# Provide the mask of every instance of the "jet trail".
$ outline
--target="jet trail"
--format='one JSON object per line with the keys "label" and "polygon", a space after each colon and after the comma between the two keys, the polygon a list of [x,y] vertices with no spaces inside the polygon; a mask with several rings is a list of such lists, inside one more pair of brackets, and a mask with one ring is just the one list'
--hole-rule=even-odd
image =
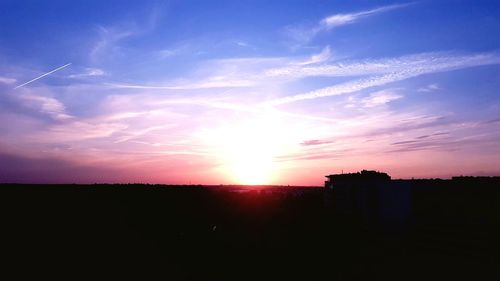
{"label": "jet trail", "polygon": [[17,89],[33,82],[46,76],[51,74],[68,66],[72,64],[71,63],[67,63],[69,64],[64,65],[46,73],[29,81],[15,87],[14,89]]}

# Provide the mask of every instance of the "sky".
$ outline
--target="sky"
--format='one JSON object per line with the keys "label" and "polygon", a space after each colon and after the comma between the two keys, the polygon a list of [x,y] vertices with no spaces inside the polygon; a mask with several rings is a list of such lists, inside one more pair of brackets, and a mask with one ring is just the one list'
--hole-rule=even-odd
{"label": "sky", "polygon": [[130,1],[57,1],[1,0],[0,5],[0,182],[45,183],[125,183],[322,185],[326,175],[365,169],[383,171],[395,178],[446,178],[456,175],[500,175],[500,1]]}

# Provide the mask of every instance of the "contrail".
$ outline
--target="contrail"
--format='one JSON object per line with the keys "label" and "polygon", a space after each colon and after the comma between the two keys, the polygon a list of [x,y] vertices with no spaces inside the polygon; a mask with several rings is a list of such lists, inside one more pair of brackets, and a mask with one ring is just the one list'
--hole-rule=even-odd
{"label": "contrail", "polygon": [[72,64],[71,63],[67,63],[69,64],[64,65],[53,70],[44,74],[29,81],[15,87],[14,89],[17,89],[33,82],[46,76],[51,74],[68,66]]}

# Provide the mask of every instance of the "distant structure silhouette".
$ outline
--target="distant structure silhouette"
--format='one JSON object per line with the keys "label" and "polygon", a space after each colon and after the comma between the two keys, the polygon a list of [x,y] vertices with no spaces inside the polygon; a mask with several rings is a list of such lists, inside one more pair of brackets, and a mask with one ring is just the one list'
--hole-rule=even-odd
{"label": "distant structure silhouette", "polygon": [[375,182],[379,182],[390,181],[391,177],[387,173],[365,170],[360,171],[362,172],[342,174],[337,174],[327,175],[328,181],[325,182],[325,187],[329,188],[333,188],[334,184],[347,184],[352,183],[371,182],[371,183]]}
{"label": "distant structure silhouette", "polygon": [[477,215],[479,209],[484,208],[494,209],[493,198],[500,198],[500,177],[485,177],[457,176],[450,179],[426,179],[394,180],[386,173],[374,171],[363,170],[357,173],[337,174],[327,175],[327,181],[325,181],[324,196],[325,203],[330,209],[335,210],[335,214],[352,221],[356,221],[369,226],[373,226],[387,230],[402,230],[411,224],[415,224],[422,220],[433,221],[438,224],[449,224],[464,223],[468,219],[470,224],[483,220],[487,215]]}
{"label": "distant structure silhouette", "polygon": [[366,224],[384,227],[399,227],[407,223],[410,217],[411,211],[411,191],[409,182],[395,181],[391,181],[391,177],[386,173],[366,170],[360,172],[354,173],[326,175],[328,179],[325,183],[325,203],[335,208],[337,214],[358,220]]}

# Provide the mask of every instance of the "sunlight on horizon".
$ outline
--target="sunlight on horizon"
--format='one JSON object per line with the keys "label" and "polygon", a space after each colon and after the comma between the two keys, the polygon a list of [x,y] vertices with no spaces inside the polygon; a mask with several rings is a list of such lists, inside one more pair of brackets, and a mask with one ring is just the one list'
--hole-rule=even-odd
{"label": "sunlight on horizon", "polygon": [[287,150],[287,138],[291,138],[289,130],[280,119],[277,113],[270,111],[260,111],[240,120],[233,120],[228,124],[206,131],[204,136],[214,148],[214,156],[220,159],[222,163],[220,169],[230,183],[256,185],[269,184],[279,179],[278,171],[279,167],[274,158]]}

